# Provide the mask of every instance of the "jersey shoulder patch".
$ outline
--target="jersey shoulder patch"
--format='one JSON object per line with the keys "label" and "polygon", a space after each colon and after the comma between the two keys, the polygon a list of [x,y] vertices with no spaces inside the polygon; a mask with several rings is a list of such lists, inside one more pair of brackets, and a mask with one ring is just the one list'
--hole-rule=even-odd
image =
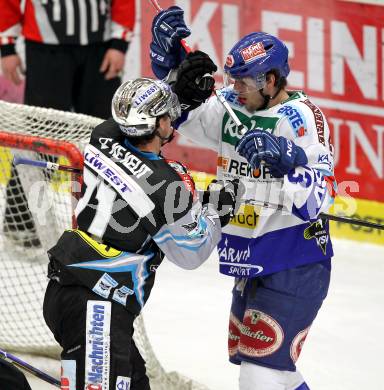
{"label": "jersey shoulder patch", "polygon": [[325,122],[323,114],[319,107],[313,103],[312,103],[308,98],[300,102],[307,106],[313,114],[319,142],[325,146],[326,146],[325,137]]}
{"label": "jersey shoulder patch", "polygon": [[194,181],[192,177],[189,173],[186,167],[181,163],[177,161],[169,159],[164,159],[167,164],[176,172],[183,182],[187,190],[192,193],[193,197],[194,200],[196,196],[197,196]]}
{"label": "jersey shoulder patch", "polygon": [[277,112],[286,118],[292,129],[295,137],[301,137],[307,134],[307,124],[305,116],[302,110],[297,105],[292,102],[287,102],[280,107]]}
{"label": "jersey shoulder patch", "polygon": [[227,102],[232,106],[239,107],[243,107],[243,104],[239,101],[238,97],[238,93],[237,93],[231,88],[223,88],[222,90],[221,88],[221,92]]}

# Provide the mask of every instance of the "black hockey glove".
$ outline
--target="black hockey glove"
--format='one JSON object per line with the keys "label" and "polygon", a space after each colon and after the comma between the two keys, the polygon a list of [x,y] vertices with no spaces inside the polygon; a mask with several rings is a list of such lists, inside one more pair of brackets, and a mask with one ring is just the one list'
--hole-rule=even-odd
{"label": "black hockey glove", "polygon": [[215,81],[212,74],[217,71],[217,67],[206,53],[199,51],[190,52],[181,63],[177,71],[176,81],[171,87],[178,97],[183,111],[189,111],[194,109],[201,105],[206,99],[210,97],[213,91]]}
{"label": "black hockey glove", "polygon": [[225,226],[229,223],[231,218],[237,213],[241,203],[240,201],[245,192],[245,187],[243,183],[237,179],[228,181],[214,180],[209,184],[208,188],[205,192],[204,190],[202,203],[204,204],[208,203],[212,204],[217,211],[220,219],[221,227]]}

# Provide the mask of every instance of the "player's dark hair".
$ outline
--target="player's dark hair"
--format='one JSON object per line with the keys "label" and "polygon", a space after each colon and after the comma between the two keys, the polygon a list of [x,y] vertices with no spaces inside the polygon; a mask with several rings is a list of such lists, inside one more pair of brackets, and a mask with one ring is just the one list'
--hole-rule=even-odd
{"label": "player's dark hair", "polygon": [[[134,146],[137,147],[146,145],[152,141],[156,136],[156,131],[155,131],[150,134],[138,137],[126,137],[129,143]],[[160,116],[156,117],[155,128],[158,129],[161,117],[162,118],[164,118],[169,116],[167,113]]]}
{"label": "player's dark hair", "polygon": [[279,70],[277,69],[273,69],[269,71],[268,71],[266,75],[267,79],[269,75],[273,74],[275,77],[275,86],[281,89],[285,88],[287,85],[287,78],[281,76]]}

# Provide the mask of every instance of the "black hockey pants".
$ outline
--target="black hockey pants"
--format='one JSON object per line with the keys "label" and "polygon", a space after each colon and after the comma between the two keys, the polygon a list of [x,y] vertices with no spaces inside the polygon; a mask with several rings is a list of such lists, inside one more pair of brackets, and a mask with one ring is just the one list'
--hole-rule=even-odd
{"label": "black hockey pants", "polygon": [[25,376],[19,369],[15,367],[10,363],[1,359],[0,360],[0,389],[9,390],[31,390],[31,388],[27,381]]}
{"label": "black hockey pants", "polygon": [[107,388],[111,389],[150,390],[149,380],[146,374],[145,363],[132,339],[134,315],[125,309],[122,305],[105,300],[83,286],[62,286],[58,282],[51,280],[48,285],[45,296],[43,311],[46,323],[63,349],[61,356],[62,364],[62,387],[81,389],[96,389]]}

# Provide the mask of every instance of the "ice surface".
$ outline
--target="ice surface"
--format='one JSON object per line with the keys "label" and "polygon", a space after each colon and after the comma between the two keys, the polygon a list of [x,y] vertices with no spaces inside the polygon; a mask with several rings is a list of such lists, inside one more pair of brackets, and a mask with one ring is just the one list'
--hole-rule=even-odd
{"label": "ice surface", "polygon": [[[363,389],[378,390],[383,389],[382,380],[384,341],[383,335],[384,311],[384,247],[341,240],[334,240],[335,257],[333,263],[333,274],[329,294],[308,336],[298,363],[298,367],[312,390],[359,390]],[[160,361],[167,371],[178,371],[206,385],[212,390],[237,390],[238,367],[227,362],[227,323],[231,297],[232,279],[218,274],[217,255],[213,255],[199,270],[185,271],[165,260],[158,270],[156,281],[152,294],[144,310],[144,317],[150,340]],[[39,379],[32,379],[33,390],[54,389],[49,385],[45,386]]]}

